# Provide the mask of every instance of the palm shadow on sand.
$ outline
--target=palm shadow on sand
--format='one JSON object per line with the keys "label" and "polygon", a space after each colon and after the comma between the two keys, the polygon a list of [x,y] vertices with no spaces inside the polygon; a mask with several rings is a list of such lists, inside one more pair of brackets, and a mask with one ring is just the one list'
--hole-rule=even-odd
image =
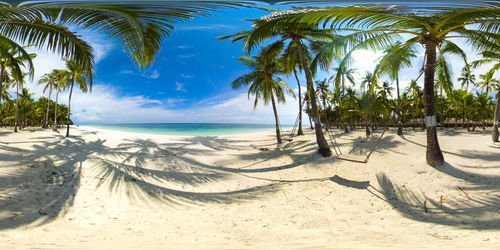
{"label": "palm shadow on sand", "polygon": [[444,197],[444,203],[441,197],[430,197],[419,192],[413,191],[404,185],[394,184],[385,174],[381,173],[377,174],[377,180],[385,200],[404,216],[414,220],[436,224],[452,226],[469,229],[489,229],[496,230],[500,229],[500,184],[500,176],[492,176],[470,173],[459,169],[447,163],[444,166],[434,168],[443,173],[459,179],[462,184],[456,186],[450,187],[456,189],[456,195],[452,197]]}
{"label": "palm shadow on sand", "polygon": [[[81,185],[82,171],[89,175],[96,189],[105,188],[111,193],[122,192],[126,194],[129,201],[139,203],[153,200],[170,206],[195,204],[200,205],[211,203],[235,203],[264,198],[269,194],[280,190],[281,182],[244,187],[226,187],[218,191],[205,191],[202,186],[208,183],[223,182],[239,172],[238,168],[231,168],[210,164],[206,164],[185,155],[186,150],[181,149],[187,145],[200,143],[199,141],[187,139],[178,143],[160,144],[145,139],[127,140],[116,147],[108,147],[105,140],[86,141],[79,137],[64,139],[57,136],[51,140],[34,138],[34,146],[29,149],[22,149],[15,146],[16,142],[0,143],[0,158],[4,164],[0,168],[0,230],[29,225],[34,226],[45,224],[65,214],[72,205]],[[202,143],[216,149],[226,143],[230,145],[236,141],[211,141],[205,139]],[[277,166],[262,171],[275,171],[281,168]],[[203,154],[203,148],[193,154]],[[256,150],[256,154],[264,153]],[[211,153],[208,148],[205,153]],[[11,167],[14,171],[9,171]]]}

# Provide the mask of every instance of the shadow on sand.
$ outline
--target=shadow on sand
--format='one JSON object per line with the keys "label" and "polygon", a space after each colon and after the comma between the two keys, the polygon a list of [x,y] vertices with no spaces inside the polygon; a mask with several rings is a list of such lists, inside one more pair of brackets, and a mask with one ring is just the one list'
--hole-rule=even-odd
{"label": "shadow on sand", "polygon": [[[216,203],[233,203],[265,198],[268,194],[278,191],[282,183],[265,181],[259,185],[242,188],[227,186],[212,192],[202,188],[203,184],[220,182],[230,179],[234,174],[262,173],[297,167],[303,163],[300,156],[293,153],[296,149],[314,145],[314,143],[296,142],[291,143],[279,150],[260,151],[256,148],[254,153],[235,156],[248,161],[253,164],[230,167],[226,164],[207,164],[197,160],[195,156],[213,153],[218,150],[227,149],[237,150],[244,148],[245,141],[239,141],[205,137],[186,138],[176,143],[162,144],[146,139],[126,140],[116,147],[105,146],[106,140],[85,141],[82,137],[73,137],[66,139],[59,135],[49,138],[32,138],[33,146],[27,149],[18,147],[19,142],[0,143],[0,160],[3,164],[0,168],[0,230],[28,225],[35,226],[49,222],[62,215],[72,206],[81,184],[82,170],[96,189],[105,188],[111,193],[118,192],[127,194],[128,200],[132,202],[143,202],[147,200],[154,200],[169,205],[178,205]],[[278,166],[266,164],[270,160],[278,158],[288,154],[291,158],[291,163]],[[193,145],[202,145],[202,149],[192,148]],[[314,156],[313,146],[309,153]]]}

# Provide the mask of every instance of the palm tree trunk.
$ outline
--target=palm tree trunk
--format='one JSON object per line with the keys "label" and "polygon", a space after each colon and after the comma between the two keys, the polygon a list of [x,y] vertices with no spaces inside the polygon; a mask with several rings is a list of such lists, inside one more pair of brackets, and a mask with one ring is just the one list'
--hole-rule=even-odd
{"label": "palm tree trunk", "polygon": [[[5,68],[6,67],[2,64],[0,67],[0,108],[2,103],[3,86],[3,80]],[[2,120],[0,115],[0,126],[1,124],[1,120]],[[0,114],[1,116],[1,112]]]}
{"label": "palm tree trunk", "polygon": [[17,131],[18,121],[18,89],[19,83],[16,83],[16,101],[15,118],[15,123],[14,132],[19,132]]}
{"label": "palm tree trunk", "polygon": [[49,114],[50,104],[50,100],[52,88],[52,86],[50,86],[48,100],[47,108],[46,112],[45,121],[43,128],[48,128],[48,120]]}
{"label": "palm tree trunk", "polygon": [[296,68],[294,66],[293,72],[294,70],[294,75],[296,79],[298,86],[299,105],[299,115],[298,130],[297,135],[304,135],[302,127],[302,109],[303,111],[302,102],[301,91],[301,87],[297,74]]}
{"label": "palm tree trunk", "polygon": [[67,128],[66,137],[69,137],[70,120],[71,100],[73,87],[74,85],[74,81],[72,81],[72,82],[69,95],[68,108],[67,119],[66,124],[67,122]]}
{"label": "palm tree trunk", "polygon": [[493,142],[499,142],[499,135],[498,126],[500,115],[500,90],[499,88],[497,95],[497,101],[494,116],[492,134],[492,138]]}
{"label": "palm tree trunk", "polygon": [[57,89],[56,96],[55,110],[54,121],[53,127],[53,131],[57,131],[57,122],[58,100],[59,89]]}
{"label": "palm tree trunk", "polygon": [[428,38],[425,44],[427,59],[425,67],[424,84],[424,104],[426,119],[427,127],[426,125],[427,133],[427,146],[426,159],[428,164],[434,167],[444,165],[444,158],[441,150],[439,145],[436,128],[435,104],[434,87],[434,79],[436,64],[436,47],[438,43],[434,38]]}
{"label": "palm tree trunk", "polygon": [[307,87],[311,103],[312,112],[315,125],[315,131],[317,143],[319,148],[318,150],[321,155],[325,157],[328,157],[332,155],[332,151],[331,151],[322,131],[321,124],[319,117],[316,99],[316,95],[313,84],[312,76],[305,58],[303,48],[302,50],[302,45],[299,39],[294,38],[301,63],[306,76],[307,83]]}
{"label": "palm tree trunk", "polygon": [[273,110],[275,118],[276,128],[276,132],[277,142],[278,144],[282,144],[281,133],[280,134],[279,120],[277,111],[276,106],[275,100],[273,95],[271,93],[271,98]]}
{"label": "palm tree trunk", "polygon": [[397,113],[397,124],[398,128],[397,133],[398,135],[402,136],[403,134],[401,123],[401,119],[400,104],[400,97],[399,80],[399,76],[400,75],[396,74],[396,79],[397,97],[397,104],[398,106],[396,111]]}

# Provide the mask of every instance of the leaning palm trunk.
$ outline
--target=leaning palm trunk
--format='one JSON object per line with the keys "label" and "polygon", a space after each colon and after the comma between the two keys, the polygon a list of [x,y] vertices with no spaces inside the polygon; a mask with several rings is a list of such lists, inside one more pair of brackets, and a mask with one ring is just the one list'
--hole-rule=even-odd
{"label": "leaning palm trunk", "polygon": [[69,137],[70,120],[71,106],[71,102],[72,92],[74,84],[74,81],[72,81],[72,82],[69,95],[68,108],[67,119],[66,124],[67,122],[67,128],[66,137]]}
{"label": "leaning palm trunk", "polygon": [[52,88],[52,86],[50,86],[48,100],[47,108],[46,112],[45,121],[43,128],[48,128],[48,119],[49,115],[50,101],[51,94]]}
{"label": "leaning palm trunk", "polygon": [[301,92],[301,88],[299,80],[297,74],[297,73],[295,66],[293,70],[298,86],[299,106],[299,113],[298,130],[297,135],[304,135],[302,127],[302,105]]}
{"label": "leaning palm trunk", "polygon": [[499,142],[499,137],[498,124],[500,117],[500,90],[499,88],[497,95],[497,100],[494,117],[493,124],[492,134],[492,138],[493,142]]}
{"label": "leaning palm trunk", "polygon": [[425,42],[425,46],[427,59],[425,67],[424,84],[424,103],[426,120],[427,126],[426,125],[427,133],[427,146],[426,159],[428,164],[434,167],[444,165],[444,158],[440,148],[437,136],[436,125],[435,107],[434,84],[434,79],[436,64],[436,48],[438,43],[437,39],[428,36]]}
{"label": "leaning palm trunk", "polygon": [[306,61],[300,40],[294,39],[303,69],[305,73],[307,82],[307,87],[311,103],[312,113],[315,125],[315,131],[317,143],[319,148],[318,150],[321,155],[325,157],[328,157],[332,155],[332,151],[331,151],[327,142],[324,136],[321,126],[321,122],[319,118],[317,103],[316,99],[316,95],[313,84],[312,76]]}
{"label": "leaning palm trunk", "polygon": [[15,118],[15,123],[14,132],[19,132],[17,131],[18,121],[18,88],[19,84],[17,82],[16,85],[16,101]]}
{"label": "leaning palm trunk", "polygon": [[59,89],[57,89],[56,96],[55,109],[54,122],[53,127],[53,131],[57,131],[57,122],[58,100]]}
{"label": "leaning palm trunk", "polygon": [[271,95],[271,98],[273,110],[275,118],[276,128],[276,132],[277,142],[278,144],[282,144],[281,133],[280,134],[279,120],[277,111],[276,106],[275,100],[273,95]]}

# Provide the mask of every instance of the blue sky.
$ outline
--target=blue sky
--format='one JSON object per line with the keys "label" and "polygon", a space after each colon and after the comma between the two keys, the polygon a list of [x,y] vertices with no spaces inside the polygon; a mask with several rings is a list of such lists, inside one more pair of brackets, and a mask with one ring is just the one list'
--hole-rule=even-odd
{"label": "blue sky", "polygon": [[[139,70],[122,50],[119,43],[111,40],[105,35],[90,31],[78,32],[94,47],[97,63],[95,68],[96,74],[92,93],[86,94],[75,92],[72,102],[73,120],[78,124],[101,123],[168,122],[212,122],[235,123],[261,123],[272,124],[274,121],[271,106],[261,106],[253,110],[253,99],[249,100],[245,89],[237,90],[231,89],[231,82],[239,76],[248,72],[237,59],[243,52],[241,43],[233,44],[229,41],[216,41],[216,37],[250,29],[249,22],[240,19],[249,18],[257,18],[268,13],[257,9],[225,9],[210,17],[198,17],[193,20],[176,25],[176,30],[164,43],[153,66],[146,70]],[[38,51],[39,56],[35,60],[36,80],[44,73],[49,72],[54,68],[64,68],[64,63],[56,56],[43,51]],[[358,69],[357,80],[367,70],[372,70],[375,60],[382,54],[363,51],[354,54],[355,63],[352,67]],[[297,101],[288,96],[286,104],[279,105],[278,110],[282,124],[293,124],[297,115]],[[403,72],[401,81],[403,88],[408,80],[415,77],[420,66],[416,66]],[[32,83],[27,86],[38,96],[42,95],[41,87]],[[285,81],[297,92],[298,86],[294,79],[285,77]],[[68,93],[63,93],[60,97],[61,102],[66,103]],[[463,65],[456,64],[455,68],[456,76]],[[317,78],[322,79],[328,76],[328,72],[324,72]],[[422,65],[417,58],[414,64]],[[301,85],[305,86],[304,79]]]}

